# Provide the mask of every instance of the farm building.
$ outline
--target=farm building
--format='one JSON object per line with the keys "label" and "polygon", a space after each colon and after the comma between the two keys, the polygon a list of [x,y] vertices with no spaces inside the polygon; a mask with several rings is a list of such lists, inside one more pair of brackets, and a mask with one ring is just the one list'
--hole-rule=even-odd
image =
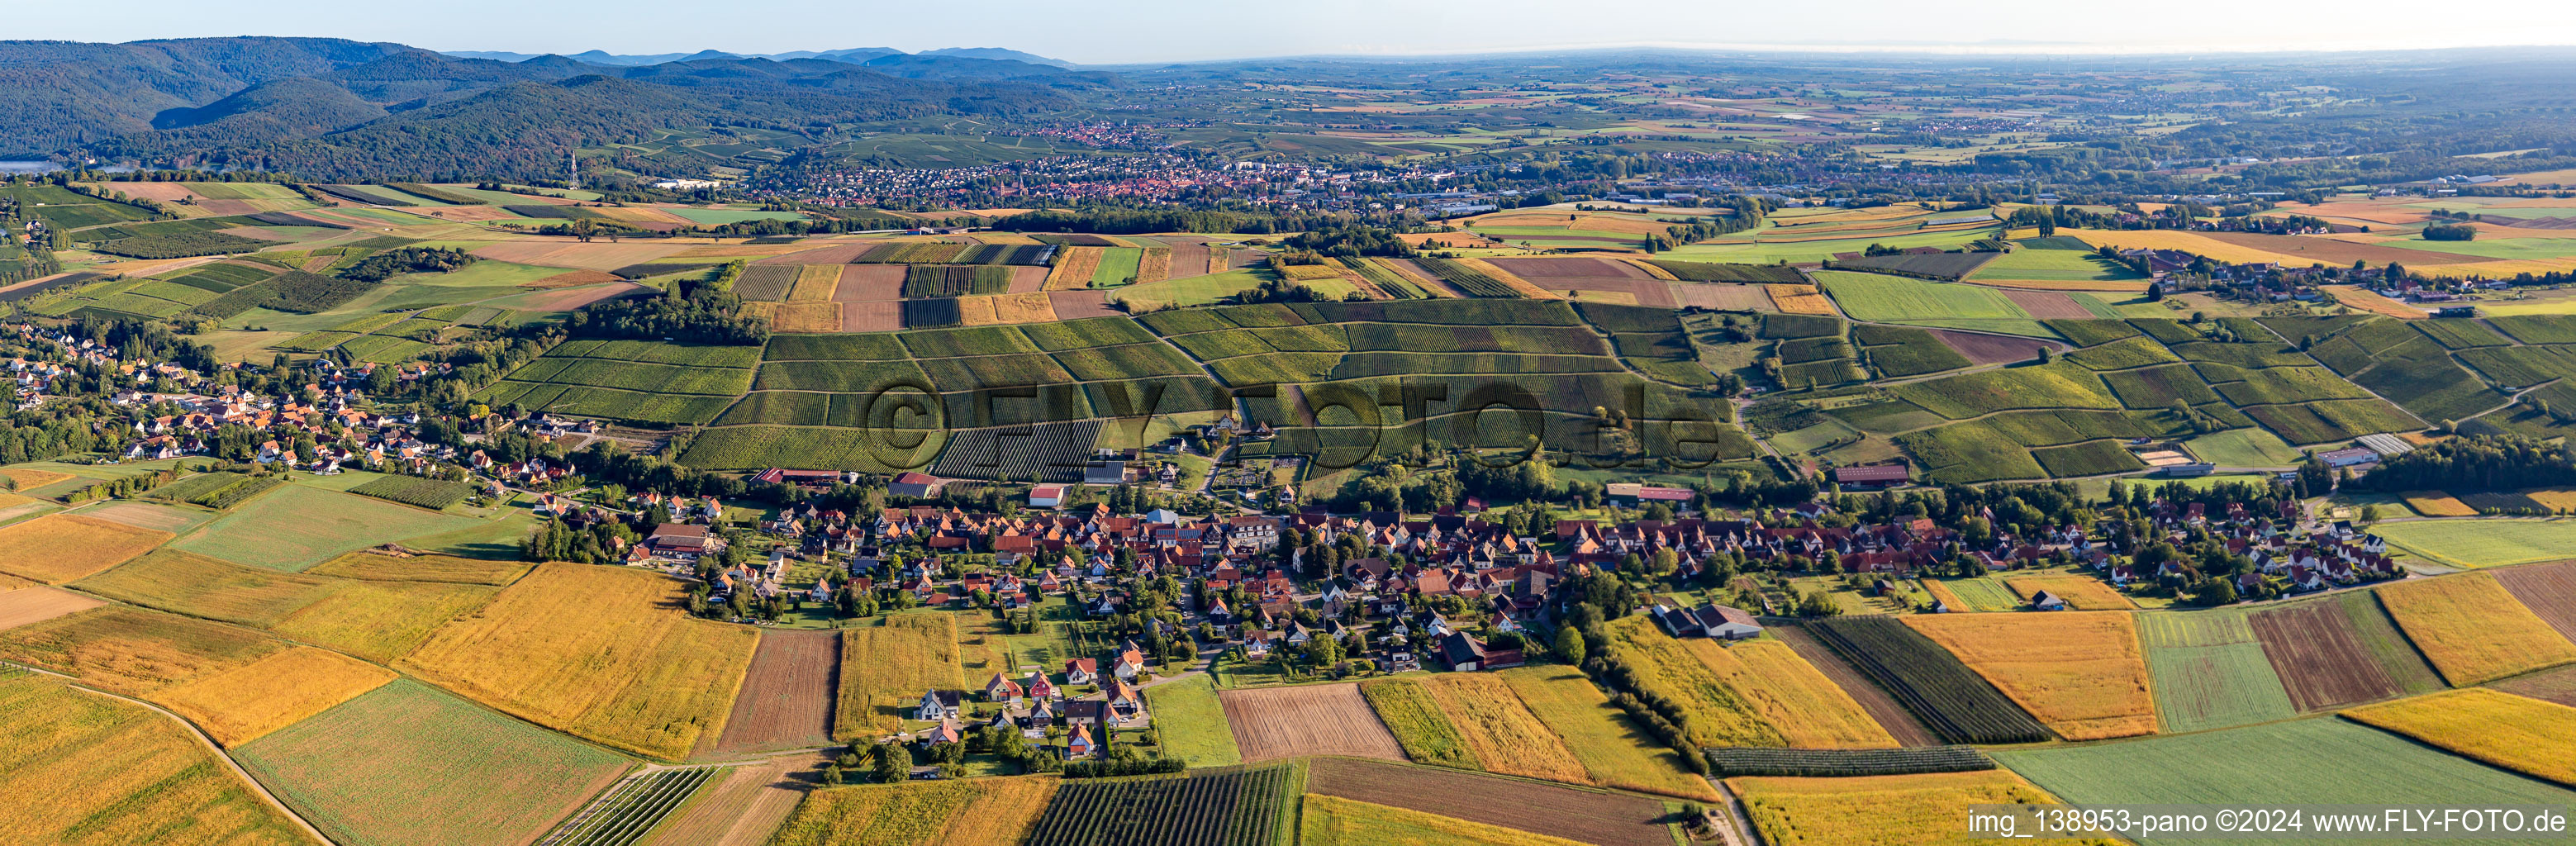
{"label": "farm building", "polygon": [[1902,462],[1897,463],[1846,467],[1834,469],[1834,482],[1846,486],[1893,486],[1905,483],[1909,477],[1910,466]]}
{"label": "farm building", "polygon": [[1701,636],[1728,639],[1740,639],[1758,636],[1763,628],[1752,615],[1740,609],[1712,604],[1698,609],[1674,608],[1658,605],[1648,610],[1650,615],[1676,637]]}
{"label": "farm building", "polygon": [[1046,508],[1052,508],[1057,507],[1061,504],[1065,490],[1063,485],[1050,484],[1035,486],[1031,491],[1028,502],[1031,507]]}
{"label": "farm building", "polygon": [[1463,632],[1452,632],[1441,640],[1438,648],[1441,658],[1453,670],[1463,672],[1504,669],[1519,666],[1524,662],[1521,650],[1489,649],[1485,643]]}
{"label": "farm building", "polygon": [[1688,489],[1629,483],[1612,483],[1605,486],[1606,495],[1613,499],[1625,499],[1640,502],[1687,502],[1693,494]]}
{"label": "farm building", "polygon": [[2317,453],[2316,457],[2331,468],[2349,467],[2376,461],[2380,454],[2368,448],[2348,448]]}
{"label": "farm building", "polygon": [[2066,609],[2066,603],[2061,597],[2047,590],[2038,590],[2031,596],[2030,605],[2034,610],[2047,611],[2061,611]]}
{"label": "farm building", "polygon": [[913,471],[899,474],[889,488],[889,493],[895,496],[922,498],[936,497],[944,486],[945,480],[929,474]]}

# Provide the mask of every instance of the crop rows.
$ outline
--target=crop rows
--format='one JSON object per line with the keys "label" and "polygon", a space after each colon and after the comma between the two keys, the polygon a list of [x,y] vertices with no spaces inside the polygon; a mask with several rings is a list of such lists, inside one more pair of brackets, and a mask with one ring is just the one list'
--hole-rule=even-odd
{"label": "crop rows", "polygon": [[1701,282],[1764,283],[1797,284],[1805,282],[1796,269],[1782,265],[1758,265],[1660,260],[1648,259],[1647,263],[1662,269],[1682,281]]}
{"label": "crop rows", "polygon": [[1949,652],[1892,617],[1856,617],[1818,621],[1808,628],[1822,641],[1889,691],[1944,739],[1954,743],[2011,743],[2042,742],[2053,738],[2049,730]]}
{"label": "crop rows", "polygon": [[1454,259],[1420,258],[1415,262],[1474,297],[1505,298],[1519,297],[1519,293],[1511,286],[1495,278],[1472,265]]}
{"label": "crop rows", "polygon": [[1944,746],[1880,749],[1798,749],[1735,747],[1712,748],[1705,751],[1715,773],[1721,777],[1748,776],[1844,777],[1991,770],[1997,765],[1976,748],[1962,745]]}
{"label": "crop rows", "polygon": [[876,264],[945,264],[954,262],[968,249],[969,245],[932,241],[881,244],[856,258],[853,263]]}
{"label": "crop rows", "polygon": [[216,510],[225,510],[250,499],[282,483],[282,478],[275,476],[264,475],[238,478],[220,488],[189,498],[188,502]]}
{"label": "crop rows", "polygon": [[937,476],[1058,482],[1079,481],[1102,424],[1099,419],[1041,423],[1025,427],[1011,426],[959,430],[952,435],[950,444],[931,469]]}
{"label": "crop rows", "polygon": [[1290,800],[1293,766],[1276,765],[1200,772],[1181,777],[1146,777],[1068,781],[1060,788],[1023,841],[1026,846],[1099,846],[1106,844],[1145,846],[1270,846],[1278,836],[1281,810]]}
{"label": "crop rows", "polygon": [[628,846],[639,841],[716,774],[730,771],[722,766],[664,770],[627,779],[588,810],[540,842],[539,846]]}
{"label": "crop rows", "polygon": [[1361,257],[1340,257],[1340,262],[1391,297],[1401,299],[1418,299],[1430,296],[1416,284],[1402,275],[1369,258]]}
{"label": "crop rows", "polygon": [[470,486],[454,482],[413,477],[389,475],[349,489],[353,493],[434,510],[440,510],[463,501],[473,492]]}
{"label": "crop rows", "polygon": [[993,295],[1007,292],[1010,279],[1008,268],[986,265],[932,265],[916,264],[908,267],[901,294],[906,297],[952,297],[972,295]]}

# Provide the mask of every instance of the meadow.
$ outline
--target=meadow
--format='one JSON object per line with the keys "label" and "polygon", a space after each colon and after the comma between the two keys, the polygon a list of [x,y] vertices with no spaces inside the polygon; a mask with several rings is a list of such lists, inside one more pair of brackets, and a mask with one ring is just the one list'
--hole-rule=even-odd
{"label": "meadow", "polygon": [[401,679],[236,749],[242,765],[337,841],[355,846],[529,843],[619,776],[630,763],[622,756],[496,714],[436,688]]}
{"label": "meadow", "polygon": [[669,759],[683,758],[704,737],[719,736],[748,667],[758,634],[750,629],[692,619],[677,605],[681,584],[658,573],[575,564],[545,564],[505,590],[481,613],[457,619],[438,629],[397,666],[526,719],[615,747]]}
{"label": "meadow", "polygon": [[1217,697],[1213,681],[1209,677],[1200,676],[1148,688],[1145,695],[1149,712],[1155,715],[1164,746],[1158,752],[1166,756],[1176,756],[1188,761],[1191,766],[1224,766],[1241,763],[1240,752]]}
{"label": "meadow", "polygon": [[2569,549],[2576,549],[2576,519],[2537,520],[2415,521],[2383,523],[2372,527],[2393,548],[2437,564],[2464,569],[2512,565],[2569,558]]}
{"label": "meadow", "polygon": [[219,518],[170,547],[240,563],[292,572],[300,571],[347,552],[390,541],[448,531],[475,525],[475,518],[431,512],[359,496],[290,483]]}
{"label": "meadow", "polygon": [[153,843],[157,846],[304,846],[312,838],[228,771],[183,727],[140,706],[74,690],[59,680],[23,674],[0,678],[0,733],[11,740],[0,746],[0,793],[11,800],[0,804],[0,838],[16,843],[107,844]]}

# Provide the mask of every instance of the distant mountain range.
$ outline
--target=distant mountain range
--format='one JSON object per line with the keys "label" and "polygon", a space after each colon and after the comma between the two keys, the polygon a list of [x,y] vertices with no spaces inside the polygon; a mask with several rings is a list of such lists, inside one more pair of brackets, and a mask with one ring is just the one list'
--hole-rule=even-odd
{"label": "distant mountain range", "polygon": [[[762,58],[780,61],[795,59],[815,59],[860,64],[883,57],[912,55],[1011,61],[1067,69],[1076,68],[1071,62],[1003,48],[946,48],[911,54],[896,49],[879,47],[862,47],[825,51],[797,51],[767,54],[731,53],[709,49],[693,53],[636,54],[614,54],[596,49],[563,56],[585,64],[628,67],[713,59],[747,59]],[[514,62],[521,62],[547,55],[497,51],[459,51],[442,51],[452,57]]]}
{"label": "distant mountain range", "polygon": [[806,132],[814,127],[948,114],[1023,115],[1067,107],[1066,91],[1125,84],[1112,74],[1023,61],[986,48],[909,54],[875,47],[751,58],[711,52],[664,58],[588,54],[499,60],[447,55],[404,45],[319,38],[238,37],[142,41],[119,44],[0,41],[0,157],[82,157],[180,167],[220,166],[289,171],[316,180],[388,178],[541,179],[561,169],[564,149],[642,140],[662,130],[727,126]]}

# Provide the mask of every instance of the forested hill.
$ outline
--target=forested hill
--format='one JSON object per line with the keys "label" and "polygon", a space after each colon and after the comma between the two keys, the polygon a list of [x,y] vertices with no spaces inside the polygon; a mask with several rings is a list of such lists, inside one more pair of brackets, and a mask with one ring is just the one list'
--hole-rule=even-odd
{"label": "forested hill", "polygon": [[1061,108],[1068,102],[1060,88],[1118,84],[1113,76],[1041,68],[1044,76],[1024,77],[1025,63],[949,56],[877,68],[826,60],[709,59],[636,67],[604,67],[549,56],[518,63],[456,58],[405,46],[326,39],[222,38],[112,44],[0,41],[0,157],[81,153],[107,160],[291,170],[309,179],[525,179],[555,174],[565,147],[643,140],[657,130],[726,124],[790,129],[947,113],[1015,116]]}

